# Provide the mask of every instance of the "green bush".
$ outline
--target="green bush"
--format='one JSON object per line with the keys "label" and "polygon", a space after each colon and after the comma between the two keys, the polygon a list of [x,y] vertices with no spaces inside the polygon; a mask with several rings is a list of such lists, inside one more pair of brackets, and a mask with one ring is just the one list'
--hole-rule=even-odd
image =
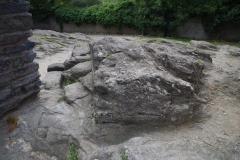
{"label": "green bush", "polygon": [[[99,0],[90,0],[86,1],[80,0],[44,0],[38,3],[37,0],[28,0],[32,2],[30,11],[33,15],[33,18],[39,20],[43,20],[51,16],[55,17],[55,18],[62,28],[62,22],[73,22],[78,25],[85,24],[100,24],[106,27],[113,27],[120,29],[123,27],[130,27],[136,29],[160,29],[164,31],[166,36],[172,30],[183,23],[189,18],[198,17],[202,18],[204,26],[206,31],[212,33],[217,31],[219,25],[226,22],[236,23],[240,21],[240,0],[193,0],[195,1],[184,0],[119,0],[101,4]],[[73,2],[79,3],[79,7],[71,6]]]}
{"label": "green bush", "polygon": [[76,147],[72,144],[68,147],[69,149],[69,154],[67,158],[69,160],[78,160],[78,152]]}
{"label": "green bush", "polygon": [[222,3],[219,3],[217,7],[216,8],[215,12],[209,14],[205,13],[202,17],[204,25],[206,31],[210,33],[215,33],[219,30],[219,26],[224,23],[230,22],[231,23],[239,23],[240,21],[240,1],[238,0],[222,0]]}

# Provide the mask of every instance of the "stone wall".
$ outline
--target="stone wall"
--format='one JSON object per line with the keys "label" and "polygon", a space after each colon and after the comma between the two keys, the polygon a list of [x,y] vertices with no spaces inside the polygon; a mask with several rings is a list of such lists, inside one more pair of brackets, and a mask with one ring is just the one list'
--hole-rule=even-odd
{"label": "stone wall", "polygon": [[[132,28],[125,27],[120,30],[117,29],[113,27],[107,28],[105,28],[101,25],[95,24],[97,25],[85,24],[78,26],[75,24],[71,22],[69,23],[63,23],[63,32],[78,32],[88,34],[126,34],[141,35],[142,33],[142,31],[140,30],[136,30]],[[34,24],[33,29],[53,30],[60,32],[61,30],[59,24],[52,18],[50,18],[42,22],[39,22],[35,21]],[[153,35],[163,36],[164,34],[162,31],[158,30],[146,30],[145,29],[144,34],[148,34]]]}
{"label": "stone wall", "polygon": [[219,30],[216,34],[212,35],[205,32],[204,27],[200,18],[194,18],[190,19],[183,24],[178,27],[173,31],[170,34],[170,36],[175,37],[187,38],[196,39],[215,39],[219,40],[236,41],[240,41],[240,23],[226,23],[222,24],[219,26]]}
{"label": "stone wall", "polygon": [[210,38],[208,34],[207,35],[202,24],[200,18],[192,18],[194,19],[190,19],[185,23],[176,28],[175,30],[170,33],[170,36],[175,37],[187,38],[196,39],[206,39]]}
{"label": "stone wall", "polygon": [[[203,25],[200,18],[193,18],[188,20],[183,24],[176,28],[174,31],[170,32],[168,36],[175,37],[187,38],[203,40],[206,39],[215,39],[233,41],[240,41],[240,23],[230,24],[222,24],[220,27],[220,31],[215,35],[210,35],[205,32]],[[63,32],[79,32],[89,34],[128,34],[141,35],[143,31],[139,30],[135,30],[131,28],[126,27],[120,30],[118,30],[115,28],[105,28],[101,25],[95,25],[85,24],[78,26],[73,23],[63,23]],[[43,22],[34,22],[34,26],[33,29],[39,29],[48,30],[61,31],[59,24],[52,18],[50,18]],[[157,30],[144,30],[144,34],[147,35],[164,36],[164,32],[159,29],[155,29]]]}
{"label": "stone wall", "polygon": [[39,79],[40,75],[38,71],[39,65],[33,61],[36,55],[36,53],[32,50],[35,45],[35,43],[28,40],[28,37],[32,36],[32,33],[30,29],[33,25],[32,20],[32,15],[28,13],[29,7],[30,9],[30,4],[24,0],[2,0],[0,3],[0,68],[0,116],[18,105],[20,102],[28,97],[35,95],[40,91],[39,87],[41,83]]}

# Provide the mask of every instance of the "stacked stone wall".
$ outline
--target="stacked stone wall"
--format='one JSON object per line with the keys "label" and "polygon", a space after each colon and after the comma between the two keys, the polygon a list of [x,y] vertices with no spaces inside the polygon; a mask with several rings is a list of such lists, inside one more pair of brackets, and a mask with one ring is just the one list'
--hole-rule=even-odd
{"label": "stacked stone wall", "polygon": [[28,40],[28,37],[32,36],[31,28],[33,24],[32,19],[32,15],[27,12],[30,8],[30,4],[23,0],[18,0],[10,1],[4,0],[0,2],[0,116],[15,107],[23,100],[31,96],[36,95],[40,91],[40,87],[41,83],[39,79],[40,75],[38,71],[39,65],[33,61],[36,55],[36,53],[32,50],[35,45],[35,43]]}

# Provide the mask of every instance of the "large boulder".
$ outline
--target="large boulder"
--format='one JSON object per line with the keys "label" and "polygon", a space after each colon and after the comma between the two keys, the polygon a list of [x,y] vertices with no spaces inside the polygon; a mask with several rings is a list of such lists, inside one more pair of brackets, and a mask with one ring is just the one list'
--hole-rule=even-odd
{"label": "large boulder", "polygon": [[160,44],[154,43],[142,45],[134,41],[118,38],[107,37],[93,44],[94,76],[94,100],[95,118],[100,122],[139,122],[154,121],[162,123],[168,121],[179,123],[192,118],[194,115],[194,111],[198,109],[201,104],[196,95],[203,73],[204,63],[210,63],[211,59],[209,55],[202,51],[192,48],[178,46],[171,44]]}

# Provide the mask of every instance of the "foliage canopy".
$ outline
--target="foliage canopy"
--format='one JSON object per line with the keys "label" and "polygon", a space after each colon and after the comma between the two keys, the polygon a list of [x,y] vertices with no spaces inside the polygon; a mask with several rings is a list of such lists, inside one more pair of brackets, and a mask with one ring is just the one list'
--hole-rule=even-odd
{"label": "foliage canopy", "polygon": [[29,0],[31,4],[31,8],[30,12],[33,14],[33,18],[41,21],[51,16],[55,17],[59,24],[66,22],[73,22],[78,25],[85,24],[101,24],[105,27],[115,27],[119,29],[123,27],[131,27],[137,29],[154,29],[158,28],[163,30],[166,34],[190,18],[197,17],[201,17],[206,31],[213,33],[218,30],[219,24],[227,22],[236,23],[240,22],[240,0],[101,0],[40,0]]}

